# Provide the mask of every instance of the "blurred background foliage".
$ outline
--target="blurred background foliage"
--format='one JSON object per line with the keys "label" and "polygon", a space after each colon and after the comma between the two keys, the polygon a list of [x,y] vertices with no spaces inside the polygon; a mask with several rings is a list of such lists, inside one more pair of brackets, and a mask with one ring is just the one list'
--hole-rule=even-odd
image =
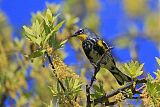
{"label": "blurred background foliage", "polygon": [[[111,45],[121,50],[125,49],[129,49],[129,52],[131,59],[141,62],[143,61],[139,59],[143,56],[147,59],[146,55],[144,55],[146,52],[149,54],[153,52],[150,49],[142,54],[138,51],[142,48],[139,45],[139,39],[142,44],[145,41],[149,41],[153,44],[155,44],[159,56],[160,53],[160,13],[158,0],[122,0],[121,2],[117,0],[109,0],[110,5],[106,5],[107,1],[97,0],[62,0],[59,4],[51,3],[46,3],[46,7],[36,12],[34,11],[32,14],[31,23],[37,21],[42,22],[43,18],[39,14],[45,15],[48,7],[55,17],[57,14],[56,24],[64,20],[64,24],[60,30],[55,34],[55,38],[51,38],[57,43],[46,44],[44,47],[51,56],[52,54],[58,63],[54,62],[56,67],[61,65],[60,71],[67,69],[79,78],[83,84],[82,84],[82,90],[78,93],[82,96],[77,96],[77,102],[73,102],[75,106],[84,106],[86,102],[84,86],[90,78],[93,70],[91,65],[85,56],[82,50],[80,41],[75,38],[70,39],[63,47],[61,50],[60,47],[56,48],[57,44],[66,39],[72,34],[80,27],[86,26],[101,35]],[[3,107],[31,107],[56,106],[57,102],[57,96],[62,98],[65,96],[58,96],[57,93],[61,93],[61,90],[54,88],[59,86],[57,86],[56,80],[53,76],[53,72],[50,68],[45,56],[41,55],[40,57],[36,58],[30,60],[26,55],[30,55],[34,52],[40,49],[41,47],[31,41],[26,40],[24,37],[25,32],[21,31],[22,25],[17,31],[13,27],[8,21],[5,12],[1,11],[0,14],[0,60],[1,58],[0,67],[0,106]],[[94,84],[94,88],[100,91],[95,92],[97,96],[93,95],[92,96],[93,99],[100,96],[106,92],[110,91],[119,87],[119,86],[111,74],[103,69],[98,73],[96,83]],[[118,4],[122,4],[121,5],[125,18],[121,19],[121,17],[117,20],[121,20],[116,24],[109,22],[106,23],[107,19],[108,18],[104,19],[103,16],[106,16],[106,12],[100,14],[100,10],[104,8],[105,5],[110,6],[113,4]],[[155,91],[154,99],[147,98],[135,104],[135,100],[128,100],[127,102],[119,103],[119,105],[135,105],[135,106],[143,104],[146,105],[159,101],[157,94],[159,91],[159,86]],[[144,96],[154,94],[151,92],[155,84],[159,83],[159,70],[157,70],[157,77],[155,81],[151,76],[149,81],[147,84],[148,87],[144,90]],[[107,27],[103,26],[103,24],[107,25],[112,30],[112,26],[121,27],[122,31],[121,32],[113,31],[116,36],[110,39],[108,33]],[[121,51],[113,51],[113,54],[117,60],[117,65],[123,69],[125,69],[121,66],[123,61],[121,62],[118,55]],[[72,61],[66,63],[70,65],[69,68],[65,63],[67,58],[72,58],[77,58]],[[146,77],[149,70],[144,68],[144,73],[143,77]],[[79,82],[72,82],[74,81],[69,79],[67,80],[73,84],[79,84]],[[63,71],[59,76],[65,78]],[[67,100],[64,99],[62,103],[68,104]],[[68,86],[68,90],[72,89],[70,88],[73,86]],[[117,12],[113,9],[114,15]],[[17,35],[22,35],[19,39]],[[127,23],[127,29],[126,27],[124,23]],[[154,70],[149,72],[153,74]],[[49,101],[54,100],[54,103]],[[4,1],[5,0],[1,0],[0,3]],[[153,57],[159,57],[158,55]],[[116,15],[113,19],[117,17]],[[155,67],[156,72],[157,67]],[[147,47],[147,44],[144,45]],[[68,96],[71,97],[75,98],[72,96]],[[114,100],[114,98],[110,100]]]}

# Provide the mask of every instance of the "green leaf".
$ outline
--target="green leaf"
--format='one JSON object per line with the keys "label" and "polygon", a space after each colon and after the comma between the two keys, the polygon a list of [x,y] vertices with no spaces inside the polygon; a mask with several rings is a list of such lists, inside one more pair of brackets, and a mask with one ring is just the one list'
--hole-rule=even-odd
{"label": "green leaf", "polygon": [[30,35],[34,35],[32,30],[29,28],[25,26],[23,26],[23,28],[27,34],[28,33]]}
{"label": "green leaf", "polygon": [[70,86],[69,88],[69,79],[66,78],[65,80],[65,84],[68,90],[69,90]]}
{"label": "green leaf", "polygon": [[142,75],[143,71],[138,71],[140,72],[136,72],[136,74],[132,77],[135,78],[139,76]]}
{"label": "green leaf", "polygon": [[97,86],[97,84],[93,85],[94,90],[94,94],[91,94],[91,97],[94,99],[102,97],[105,93],[105,90],[103,89],[103,85],[101,81]]}
{"label": "green leaf", "polygon": [[160,66],[160,60],[157,56],[156,59],[156,60],[159,66]]}
{"label": "green leaf", "polygon": [[42,56],[45,52],[45,50],[41,49],[43,50],[38,50],[34,52],[30,55],[26,56],[30,59],[35,58]]}
{"label": "green leaf", "polygon": [[78,80],[80,79],[66,78],[65,78],[64,82],[65,80],[65,84],[67,91],[66,95],[67,94],[68,95],[72,95],[76,94],[81,91],[82,91],[81,87],[82,85],[80,81]]}
{"label": "green leaf", "polygon": [[49,21],[46,17],[44,17],[44,21],[47,26],[50,26]]}
{"label": "green leaf", "polygon": [[25,36],[31,41],[35,42],[36,44],[36,37],[35,37],[33,32],[32,31],[32,30],[25,26],[23,26],[23,27],[25,31]]}
{"label": "green leaf", "polygon": [[55,86],[54,88],[50,87],[49,87],[54,97],[55,96],[57,95],[57,91],[55,90]]}
{"label": "green leaf", "polygon": [[57,24],[54,28],[55,31],[58,31],[64,23],[66,21],[61,21],[61,22]]}
{"label": "green leaf", "polygon": [[60,47],[63,47],[64,45],[68,40],[65,40],[60,43]]}
{"label": "green leaf", "polygon": [[153,77],[150,75],[148,75],[147,87],[147,91],[152,98],[152,99],[156,100],[156,97],[158,97],[160,93],[160,84],[155,82],[154,81]]}
{"label": "green leaf", "polygon": [[53,23],[56,22],[57,19],[60,14],[55,15],[57,16],[53,16],[52,21]]}
{"label": "green leaf", "polygon": [[100,88],[96,85],[93,86],[95,91],[100,92],[101,92]]}
{"label": "green leaf", "polygon": [[126,62],[123,66],[123,68],[126,74],[131,76],[131,74],[129,66],[128,66]]}
{"label": "green leaf", "polygon": [[156,75],[156,79],[160,79],[160,70],[158,68],[156,72],[153,73]]}
{"label": "green leaf", "polygon": [[36,20],[36,28],[35,32],[36,30],[36,34],[39,38],[41,35],[41,26],[38,20]]}
{"label": "green leaf", "polygon": [[141,71],[144,65],[144,63],[140,65],[136,72],[136,75],[133,77],[135,78],[139,76],[144,72],[142,71]]}
{"label": "green leaf", "polygon": [[82,84],[77,85],[79,86],[74,87],[75,89],[75,93],[77,93],[83,90],[82,89],[81,90]]}
{"label": "green leaf", "polygon": [[79,89],[77,88],[81,87],[80,81],[77,79],[75,79],[73,88],[75,89]]}
{"label": "green leaf", "polygon": [[44,29],[47,36],[50,32],[50,28],[44,21]]}
{"label": "green leaf", "polygon": [[132,76],[130,77],[135,78],[139,76],[143,73],[142,69],[144,65],[145,64],[139,64],[138,61],[131,61],[131,62],[127,64],[126,62],[123,66],[123,69],[127,75]]}
{"label": "green leaf", "polygon": [[40,27],[40,25],[37,19],[33,24],[33,28],[31,29],[35,32],[33,32],[34,34],[37,38],[40,37],[41,32]]}
{"label": "green leaf", "polygon": [[23,28],[25,31],[25,36],[30,40],[33,42],[38,44],[39,46],[41,44],[42,40],[40,39],[42,39],[40,35],[41,34],[40,25],[37,19],[33,24],[32,26],[32,30],[29,28],[25,26],[23,26]]}
{"label": "green leaf", "polygon": [[55,51],[56,50],[60,48],[60,41],[57,40],[55,36],[53,36],[53,37],[49,39],[49,43],[53,48],[54,46]]}
{"label": "green leaf", "polygon": [[40,46],[42,41],[42,38],[40,37],[38,37],[35,42]]}
{"label": "green leaf", "polygon": [[73,89],[74,84],[75,80],[74,79],[70,79],[70,88]]}
{"label": "green leaf", "polygon": [[49,21],[52,22],[52,13],[50,9],[47,9],[46,16]]}
{"label": "green leaf", "polygon": [[49,38],[55,34],[57,32],[54,30],[52,30],[46,37],[44,41],[45,44],[49,39]]}
{"label": "green leaf", "polygon": [[41,14],[40,15],[43,20],[45,24],[49,26],[49,22],[47,18],[48,17],[46,17]]}

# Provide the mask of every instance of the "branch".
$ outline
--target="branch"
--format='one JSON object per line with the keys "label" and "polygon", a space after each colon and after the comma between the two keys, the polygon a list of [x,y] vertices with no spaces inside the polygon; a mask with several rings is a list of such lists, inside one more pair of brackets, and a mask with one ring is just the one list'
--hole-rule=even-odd
{"label": "branch", "polygon": [[[107,102],[106,101],[105,106],[112,106],[118,103],[118,101],[114,101],[112,102]],[[131,97],[125,97],[128,99],[137,99],[135,100],[140,99],[145,98],[143,97],[133,97],[129,98]],[[124,98],[123,100],[125,100]]]}
{"label": "branch", "polygon": [[[57,76],[56,72],[53,72],[57,80],[61,87],[64,92],[66,91],[66,90],[63,84],[59,79]],[[55,68],[52,62],[51,58],[47,52],[45,52],[46,55],[48,59],[50,64],[51,64],[52,69],[54,70]],[[68,98],[70,104],[73,106],[73,104],[69,96],[65,96]]]}
{"label": "branch", "polygon": [[141,96],[139,97],[130,97],[132,98],[128,97],[126,98],[129,99],[141,99],[145,98]]}
{"label": "branch", "polygon": [[[63,84],[59,79],[57,76],[58,75],[54,72],[53,72],[56,78],[64,92],[65,92],[66,89],[65,88]],[[45,52],[46,55],[51,66],[54,71],[55,68],[52,62],[51,58],[47,52]]]}
{"label": "branch", "polygon": [[93,83],[96,78],[96,76],[98,72],[100,69],[100,65],[103,59],[106,55],[108,52],[109,51],[114,47],[109,47],[105,52],[100,58],[94,66],[94,73],[91,78],[91,81],[89,85],[86,85],[86,91],[87,103],[87,107],[90,107],[91,106],[90,95],[90,88],[92,87]]}
{"label": "branch", "polygon": [[136,90],[136,91],[140,91],[144,89],[144,88],[147,86],[143,84],[142,86],[137,89]]}
{"label": "branch", "polygon": [[[95,106],[96,104],[105,102],[105,101],[114,96],[121,92],[125,91],[125,89],[133,88],[133,86],[134,82],[131,82],[129,83],[124,86],[120,88],[118,88],[118,89],[113,91],[108,94],[105,95],[100,98],[96,99],[93,101]],[[135,80],[136,85],[142,83],[146,83],[147,81],[145,78],[144,79],[140,79],[136,81]],[[116,102],[115,100],[114,104],[113,102],[109,102],[104,105],[108,105],[115,104]],[[133,91],[133,92],[135,92],[134,89],[135,91],[135,88],[131,90]],[[136,93],[133,93],[133,95],[134,94]]]}

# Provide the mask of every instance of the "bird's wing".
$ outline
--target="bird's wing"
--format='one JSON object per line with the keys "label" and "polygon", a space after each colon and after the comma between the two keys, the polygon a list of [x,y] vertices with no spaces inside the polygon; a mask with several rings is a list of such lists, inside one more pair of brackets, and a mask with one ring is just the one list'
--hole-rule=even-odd
{"label": "bird's wing", "polygon": [[[97,43],[99,43],[97,44],[105,49],[105,50],[106,52],[109,47],[106,42],[102,39],[99,39]],[[112,57],[110,50],[109,52],[108,50],[107,55],[113,64],[114,67],[116,65],[114,60],[113,55]]]}
{"label": "bird's wing", "polygon": [[98,39],[97,43],[101,48],[102,46],[104,50],[105,48],[105,50],[109,48],[108,46],[103,39]]}

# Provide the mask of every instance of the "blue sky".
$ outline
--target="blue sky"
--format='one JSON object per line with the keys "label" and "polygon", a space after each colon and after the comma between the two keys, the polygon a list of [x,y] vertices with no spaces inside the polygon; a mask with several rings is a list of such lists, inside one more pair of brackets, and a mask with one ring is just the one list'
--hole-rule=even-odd
{"label": "blue sky", "polygon": [[[117,0],[117,2],[112,2],[111,4],[111,0],[100,0],[101,7],[99,11],[98,15],[100,15],[100,26],[99,31],[100,29],[100,35],[106,40],[111,42],[112,44],[112,40],[118,35],[116,34],[122,34],[126,32],[130,23],[134,23],[138,26],[138,30],[142,30],[144,26],[141,18],[134,20],[127,17],[124,11],[122,2]],[[13,29],[13,33],[12,37],[19,37],[20,33],[19,32],[23,25],[29,25],[31,21],[31,13],[36,12],[36,11],[45,9],[46,6],[45,3],[48,2],[60,3],[63,0],[28,0],[22,1],[24,0],[0,0],[0,10],[4,12],[7,17],[8,20]],[[152,75],[154,70],[156,70],[157,66],[155,58],[157,56],[158,58],[160,54],[157,50],[156,44],[153,41],[149,40],[139,39],[135,40],[139,48],[138,52],[139,56],[139,59],[141,63],[145,63],[144,67],[146,71],[151,73]],[[131,52],[127,49],[119,49],[115,47],[113,51],[115,56],[117,56],[119,61],[123,62],[127,62],[131,60],[130,53]],[[70,57],[69,55],[65,61],[69,64],[72,63],[76,63],[74,57],[72,57],[74,53],[72,49],[68,48],[68,52],[72,54]],[[157,3],[156,0],[149,0],[151,8],[155,9]],[[121,24],[118,23],[123,23]]]}

